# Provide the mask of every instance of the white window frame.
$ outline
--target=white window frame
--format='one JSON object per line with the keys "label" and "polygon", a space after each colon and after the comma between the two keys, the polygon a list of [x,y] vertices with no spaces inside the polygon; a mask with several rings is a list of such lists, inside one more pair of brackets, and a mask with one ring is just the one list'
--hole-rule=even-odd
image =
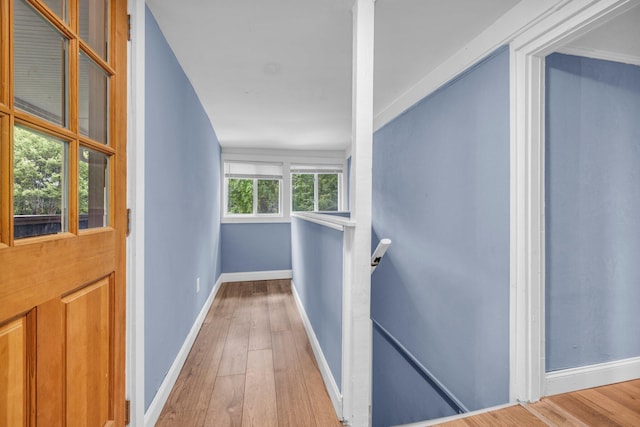
{"label": "white window frame", "polygon": [[[223,186],[222,190],[223,194],[223,218],[283,218],[283,202],[282,198],[284,175],[285,170],[282,162],[267,162],[245,161],[227,160],[223,162]],[[253,212],[244,214],[238,213],[231,213],[228,211],[229,193],[229,179],[233,179],[252,180],[253,184],[253,197],[252,206]],[[258,180],[278,181],[278,213],[258,213]],[[280,168],[280,175],[276,175],[242,174],[235,174],[231,176],[226,172],[228,164],[232,163],[243,164],[249,165],[254,164],[258,165],[263,164],[269,166],[274,166]]]}
{"label": "white window frame", "polygon": [[[344,170],[341,172],[334,171],[318,172],[319,171],[308,172],[300,170],[291,169],[290,172],[291,182],[293,182],[292,176],[295,174],[297,175],[301,175],[305,174],[314,176],[314,207],[313,212],[341,212],[343,209],[343,182]],[[318,201],[319,203],[319,194],[318,175],[332,175],[337,173],[338,185],[338,206],[336,211],[319,211]],[[294,211],[293,206],[293,185],[291,185],[291,193],[290,197],[291,201],[291,212],[306,212],[304,211]]]}
{"label": "white window frame", "polygon": [[[290,222],[292,205],[291,196],[291,177],[292,169],[299,165],[314,166],[318,169],[329,170],[340,170],[339,187],[339,209],[343,209],[347,204],[345,198],[348,193],[344,187],[346,181],[344,176],[347,171],[347,162],[344,151],[338,150],[304,150],[291,150],[228,148],[223,147],[221,155],[220,180],[220,197],[221,207],[220,211],[221,223],[253,223]],[[258,162],[282,165],[282,178],[280,190],[280,215],[268,214],[251,215],[247,214],[226,214],[228,203],[227,195],[228,187],[225,175],[225,165],[228,162],[253,163]]]}

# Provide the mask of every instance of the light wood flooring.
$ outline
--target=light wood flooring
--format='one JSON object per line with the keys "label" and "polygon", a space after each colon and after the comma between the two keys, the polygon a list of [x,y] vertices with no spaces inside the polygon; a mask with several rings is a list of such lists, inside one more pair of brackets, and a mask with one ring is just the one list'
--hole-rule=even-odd
{"label": "light wood flooring", "polygon": [[218,293],[156,425],[161,426],[199,427],[206,426],[260,426],[333,427],[341,425],[334,410],[320,374],[301,319],[291,293],[290,280],[224,283]]}
{"label": "light wood flooring", "polygon": [[529,427],[564,426],[580,427],[593,426],[605,426],[636,427],[640,426],[640,380],[626,382],[590,389],[547,397],[534,404],[518,405],[444,423],[437,425],[448,427],[478,427],[525,426]]}
{"label": "light wood flooring", "polygon": [[[159,419],[157,426],[201,427],[206,426],[259,426],[334,427],[341,426],[325,388],[299,314],[291,293],[290,280],[230,283],[223,284],[212,306]],[[640,427],[640,379],[603,387],[548,397],[529,405],[518,405],[440,424],[447,427],[556,426],[626,426]]]}

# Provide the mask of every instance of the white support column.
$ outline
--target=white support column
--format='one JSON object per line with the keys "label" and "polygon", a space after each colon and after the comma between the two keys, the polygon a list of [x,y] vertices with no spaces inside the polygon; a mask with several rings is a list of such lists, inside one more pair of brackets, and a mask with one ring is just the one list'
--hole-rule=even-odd
{"label": "white support column", "polygon": [[144,246],[145,165],[144,161],[145,145],[145,0],[129,0],[128,9],[132,23],[132,39],[129,44],[128,85],[128,140],[127,145],[128,167],[128,207],[132,210],[131,233],[127,239],[127,325],[126,398],[131,401],[130,426],[143,426],[145,410],[144,353]]}
{"label": "white support column", "polygon": [[342,319],[345,323],[345,345],[343,349],[345,362],[342,388],[343,396],[343,417],[354,427],[363,427],[371,425],[372,332],[370,316],[371,269],[370,264],[371,240],[372,149],[373,126],[374,0],[355,0],[353,10],[353,70],[352,93],[352,161],[353,195],[352,218],[356,223],[353,238],[353,253],[351,261],[351,280],[345,283],[345,302],[348,306],[349,317]]}

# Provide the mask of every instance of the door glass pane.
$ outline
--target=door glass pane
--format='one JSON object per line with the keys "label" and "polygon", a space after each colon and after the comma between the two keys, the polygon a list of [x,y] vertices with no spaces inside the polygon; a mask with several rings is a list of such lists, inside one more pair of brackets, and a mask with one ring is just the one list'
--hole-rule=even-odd
{"label": "door glass pane", "polygon": [[233,214],[253,214],[253,179],[242,179],[228,178],[228,213]]}
{"label": "door glass pane", "polygon": [[79,225],[80,229],[104,227],[108,226],[109,185],[109,158],[104,154],[82,147],[79,152],[79,210],[80,214]]}
{"label": "door glass pane", "polygon": [[268,180],[258,179],[258,214],[279,214],[279,196],[280,180]]}
{"label": "door glass pane", "polygon": [[66,72],[67,68],[67,56],[68,40],[60,33],[44,20],[40,14],[22,0],[15,0],[14,47],[14,87],[15,107],[45,119],[61,126],[67,126],[67,101],[68,93]]}
{"label": "door glass pane", "polygon": [[108,48],[107,42],[108,38],[108,14],[109,0],[79,0],[79,14],[80,36],[96,53],[106,60]]}
{"label": "door glass pane", "polygon": [[321,211],[338,211],[338,174],[318,174],[318,209]]}
{"label": "door glass pane", "polygon": [[44,3],[65,22],[68,22],[67,9],[66,0],[43,0],[43,4]]}
{"label": "door glass pane", "polygon": [[15,125],[13,154],[14,158],[14,235],[16,239],[26,237],[53,234],[67,231],[68,169],[68,146],[65,142],[46,135]]}
{"label": "door glass pane", "polygon": [[108,140],[108,85],[109,81],[108,76],[100,67],[85,54],[81,53],[80,56],[79,109],[79,127],[80,133],[95,140],[106,144]]}
{"label": "door glass pane", "polygon": [[314,211],[314,174],[292,174],[292,207],[293,211]]}

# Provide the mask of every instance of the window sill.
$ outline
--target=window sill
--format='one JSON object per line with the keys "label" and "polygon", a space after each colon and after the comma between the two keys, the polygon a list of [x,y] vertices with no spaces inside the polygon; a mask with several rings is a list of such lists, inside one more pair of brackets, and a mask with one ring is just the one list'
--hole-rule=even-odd
{"label": "window sill", "polygon": [[277,217],[266,217],[248,216],[246,217],[225,217],[221,218],[221,224],[247,223],[290,223],[291,221],[290,217],[279,216]]}

